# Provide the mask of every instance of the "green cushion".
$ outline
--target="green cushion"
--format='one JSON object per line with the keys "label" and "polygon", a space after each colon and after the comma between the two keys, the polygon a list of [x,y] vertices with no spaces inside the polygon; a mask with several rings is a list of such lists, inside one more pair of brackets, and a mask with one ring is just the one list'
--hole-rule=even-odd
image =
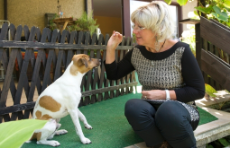
{"label": "green cushion", "polygon": [[[89,123],[93,128],[92,130],[88,130],[84,128],[82,123],[82,127],[84,135],[92,141],[92,144],[87,145],[83,145],[80,141],[79,137],[76,134],[74,126],[72,121],[69,115],[61,120],[62,125],[61,129],[65,129],[69,132],[66,135],[56,136],[52,139],[61,142],[61,147],[70,148],[74,147],[83,148],[81,147],[90,148],[120,148],[135,144],[143,141],[133,132],[133,131],[126,119],[124,115],[124,106],[126,102],[130,99],[135,98],[140,98],[142,94],[129,94],[127,95],[119,96],[119,97],[100,102],[86,106],[80,107],[80,109],[87,119]],[[199,108],[199,110],[201,117],[200,124],[206,123],[216,119],[211,115],[205,111]],[[22,145],[22,148],[50,148],[50,146],[38,145],[33,140],[32,143]]]}

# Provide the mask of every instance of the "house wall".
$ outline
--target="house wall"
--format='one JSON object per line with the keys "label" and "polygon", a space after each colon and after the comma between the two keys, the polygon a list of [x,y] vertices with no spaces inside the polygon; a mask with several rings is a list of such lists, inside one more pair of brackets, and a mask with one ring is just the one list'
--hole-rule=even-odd
{"label": "house wall", "polygon": [[[7,6],[8,6],[7,10],[8,20],[16,26],[21,25],[23,26],[26,25],[30,28],[33,26],[40,27],[38,28],[43,29],[45,26],[45,13],[58,13],[57,5],[57,0],[16,0],[18,1],[12,0],[7,0]],[[62,0],[59,0],[59,4],[61,5],[61,9],[64,13],[64,17],[70,17],[79,18],[82,14],[83,13],[85,8],[84,3],[85,0],[70,0],[66,1]],[[3,1],[5,0],[0,0],[0,20],[4,18],[3,12],[2,14],[3,9]],[[91,0],[88,0],[88,12],[92,12]]]}
{"label": "house wall", "polygon": [[96,19],[100,29],[101,29],[101,33],[104,35],[109,34],[111,35],[113,30],[120,32],[122,32],[122,19],[117,17],[112,17],[98,16],[94,16],[94,19]]}

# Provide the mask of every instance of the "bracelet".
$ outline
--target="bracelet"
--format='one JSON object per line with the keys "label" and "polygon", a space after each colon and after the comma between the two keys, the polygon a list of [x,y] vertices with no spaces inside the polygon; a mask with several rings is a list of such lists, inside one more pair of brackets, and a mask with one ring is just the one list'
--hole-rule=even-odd
{"label": "bracelet", "polygon": [[170,96],[169,90],[166,89],[165,91],[166,93],[166,100],[170,100],[171,99]]}

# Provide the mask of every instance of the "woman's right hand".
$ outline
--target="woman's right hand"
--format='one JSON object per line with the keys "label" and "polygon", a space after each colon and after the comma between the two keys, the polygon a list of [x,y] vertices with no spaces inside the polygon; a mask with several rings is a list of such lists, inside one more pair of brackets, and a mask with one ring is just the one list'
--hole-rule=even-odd
{"label": "woman's right hand", "polygon": [[123,37],[122,34],[118,33],[120,32],[113,31],[113,33],[109,40],[108,39],[106,54],[106,59],[105,63],[108,64],[110,64],[115,61],[115,50],[122,40]]}
{"label": "woman's right hand", "polygon": [[120,32],[113,31],[113,33],[109,40],[107,44],[107,51],[109,50],[112,51],[110,50],[114,51],[120,43],[121,42],[123,37],[122,34],[118,33]]}

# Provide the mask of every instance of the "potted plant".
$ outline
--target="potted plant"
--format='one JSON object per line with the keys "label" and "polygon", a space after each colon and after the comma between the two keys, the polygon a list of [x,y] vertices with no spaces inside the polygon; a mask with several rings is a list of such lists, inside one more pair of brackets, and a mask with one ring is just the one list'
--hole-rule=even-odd
{"label": "potted plant", "polygon": [[[86,12],[84,12],[80,18],[76,19],[76,21],[72,24],[74,25],[67,26],[66,30],[71,31],[69,32],[74,31],[89,31],[91,35],[96,32],[96,29],[100,26],[98,25],[97,24],[96,19],[95,21],[92,17],[92,11],[88,16]],[[58,16],[56,13],[55,15],[49,22],[49,27],[51,30],[58,29],[57,25],[54,21],[54,20],[59,17]]]}
{"label": "potted plant", "polygon": [[68,30],[71,31],[89,31],[91,35],[96,32],[96,29],[100,26],[96,24],[96,19],[95,21],[92,17],[92,11],[89,15],[89,16],[85,13],[87,12],[84,12],[81,17],[77,19],[73,25],[69,26],[68,25]]}

